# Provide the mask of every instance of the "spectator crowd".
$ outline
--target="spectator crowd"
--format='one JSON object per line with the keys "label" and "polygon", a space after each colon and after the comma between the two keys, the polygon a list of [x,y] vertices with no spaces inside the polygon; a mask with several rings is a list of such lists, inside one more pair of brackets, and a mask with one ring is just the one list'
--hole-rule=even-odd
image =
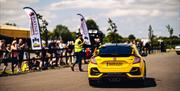
{"label": "spectator crowd", "polygon": [[2,73],[6,73],[6,69],[8,65],[9,62],[11,62],[11,65],[12,73],[14,73],[14,70],[17,66],[17,71],[20,72],[21,70],[21,68],[23,60],[24,54],[26,55],[28,53],[23,50],[26,50],[28,47],[27,43],[23,42],[22,38],[21,40],[20,38],[17,42],[17,40],[14,40],[10,43],[12,44],[6,44],[6,41],[4,40],[0,40],[0,62],[1,60],[0,64],[1,66],[1,63],[4,63],[4,67],[3,68]]}
{"label": "spectator crowd", "polygon": [[3,66],[2,70],[2,74],[7,74],[6,71],[7,67],[9,66],[11,69],[12,74],[16,73],[16,70],[19,74],[19,72],[35,70],[40,70],[47,69],[50,67],[52,68],[61,66],[66,65],[70,65],[73,63],[74,57],[74,43],[73,41],[69,41],[65,44],[62,40],[58,41],[51,41],[47,47],[43,47],[42,50],[35,51],[31,50],[29,50],[29,46],[27,45],[26,41],[23,41],[23,39],[14,40],[10,43],[12,44],[7,44],[5,40],[1,39],[3,40],[0,40],[0,66]]}

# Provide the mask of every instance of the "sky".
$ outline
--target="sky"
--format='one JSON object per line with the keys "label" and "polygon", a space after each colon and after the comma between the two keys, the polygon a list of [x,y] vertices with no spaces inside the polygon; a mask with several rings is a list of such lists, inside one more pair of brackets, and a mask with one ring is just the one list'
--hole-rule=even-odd
{"label": "sky", "polygon": [[51,31],[55,29],[56,25],[61,24],[67,26],[71,32],[76,31],[77,31],[80,25],[80,17],[76,15],[78,14],[76,13],[80,13],[84,16],[86,20],[89,19],[94,19],[97,24],[102,32],[106,34],[108,33],[107,30],[109,25],[107,21],[109,17],[110,18],[116,23],[118,31],[119,34],[124,37],[128,37],[131,34],[135,35],[136,38],[147,38],[148,36],[148,29],[149,25],[151,25],[154,32],[154,35],[159,36],[164,36],[168,37],[169,33],[166,28],[166,27],[169,23],[174,30],[173,36],[174,35],[178,36],[180,33],[180,0],[0,0],[0,24],[4,24],[8,22],[11,23],[16,23],[18,27],[22,27],[29,28],[29,19],[24,10],[23,11],[23,7],[27,7],[27,6],[32,8],[38,13],[42,15],[43,15],[44,20],[45,18],[49,24],[48,26],[48,30]]}

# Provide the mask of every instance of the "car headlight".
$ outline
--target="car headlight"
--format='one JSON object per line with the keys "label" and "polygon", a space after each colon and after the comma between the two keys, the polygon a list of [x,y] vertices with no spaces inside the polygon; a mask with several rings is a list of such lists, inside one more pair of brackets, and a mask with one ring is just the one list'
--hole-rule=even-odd
{"label": "car headlight", "polygon": [[133,64],[140,63],[141,58],[137,57],[135,57],[134,60]]}

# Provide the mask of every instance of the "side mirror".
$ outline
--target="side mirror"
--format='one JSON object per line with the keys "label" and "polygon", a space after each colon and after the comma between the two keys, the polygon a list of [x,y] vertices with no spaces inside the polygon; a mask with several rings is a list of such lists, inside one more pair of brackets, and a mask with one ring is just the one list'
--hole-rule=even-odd
{"label": "side mirror", "polygon": [[143,57],[146,57],[148,54],[144,52],[143,51],[140,55]]}

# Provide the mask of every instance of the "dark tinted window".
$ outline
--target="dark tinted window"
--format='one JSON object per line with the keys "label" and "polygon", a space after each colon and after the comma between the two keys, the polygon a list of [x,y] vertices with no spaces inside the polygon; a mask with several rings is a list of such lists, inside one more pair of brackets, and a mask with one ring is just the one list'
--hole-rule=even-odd
{"label": "dark tinted window", "polygon": [[105,46],[100,48],[99,51],[99,56],[104,57],[125,57],[130,56],[132,52],[132,48],[130,46],[126,45],[114,45],[110,46]]}

